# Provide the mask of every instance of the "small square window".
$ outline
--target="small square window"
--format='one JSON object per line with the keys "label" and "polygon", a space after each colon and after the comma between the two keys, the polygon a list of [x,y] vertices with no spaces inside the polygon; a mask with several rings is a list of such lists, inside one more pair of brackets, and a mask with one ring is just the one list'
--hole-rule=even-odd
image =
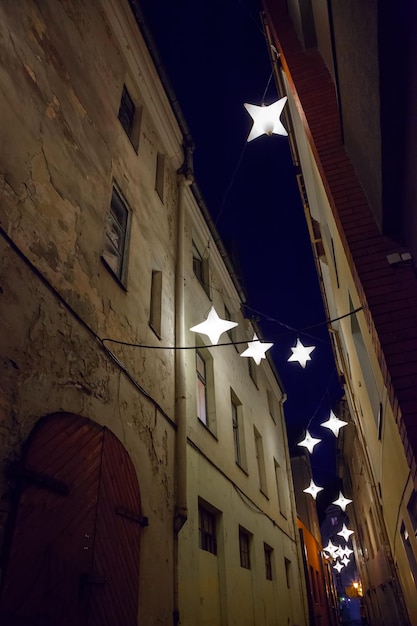
{"label": "small square window", "polygon": [[125,268],[126,264],[125,260],[126,252],[127,233],[129,212],[125,203],[118,192],[113,186],[110,210],[105,225],[105,242],[102,257],[114,274],[122,281],[125,277]]}
{"label": "small square window", "polygon": [[250,533],[243,528],[239,526],[239,541],[240,561],[240,566],[247,569],[251,569],[250,556],[250,540],[251,536]]}
{"label": "small square window", "polygon": [[207,551],[215,555],[217,554],[216,529],[216,514],[212,511],[209,510],[200,503],[199,506],[199,547],[203,550]]}
{"label": "small square window", "polygon": [[265,570],[265,575],[267,580],[272,580],[272,554],[273,550],[270,546],[265,543],[264,544],[264,548]]}

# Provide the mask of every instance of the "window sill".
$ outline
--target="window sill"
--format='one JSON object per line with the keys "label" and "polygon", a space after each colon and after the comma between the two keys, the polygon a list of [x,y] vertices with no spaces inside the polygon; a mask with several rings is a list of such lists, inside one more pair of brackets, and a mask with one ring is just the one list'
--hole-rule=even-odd
{"label": "window sill", "polygon": [[125,281],[118,276],[107,262],[103,256],[100,256],[101,260],[103,264],[107,270],[113,278],[118,284],[120,288],[124,290],[126,292],[128,291],[127,288]]}
{"label": "window sill", "polygon": [[218,441],[218,439],[216,434],[212,431],[208,425],[207,425],[197,416],[198,421],[202,426],[213,438],[217,443]]}

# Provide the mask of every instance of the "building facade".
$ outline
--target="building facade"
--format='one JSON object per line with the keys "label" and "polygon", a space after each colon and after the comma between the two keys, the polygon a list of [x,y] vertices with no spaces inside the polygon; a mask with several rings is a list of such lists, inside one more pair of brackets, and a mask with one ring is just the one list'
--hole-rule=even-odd
{"label": "building facade", "polygon": [[[416,478],[417,430],[416,341],[417,285],[415,269],[415,197],[416,193],[415,164],[415,73],[412,69],[415,44],[412,27],[415,17],[415,3],[382,3],[292,2],[265,0],[266,23],[277,80],[288,97],[288,122],[295,163],[300,168],[298,179],[326,308],[336,361],[345,390],[350,421],[342,448],[345,495],[353,500],[352,506],[357,521],[356,532],[369,574],[363,582],[368,618],[372,624],[416,624],[417,543],[416,536]],[[369,540],[363,526],[369,527]]]}
{"label": "building facade", "polygon": [[317,511],[316,500],[310,493],[303,492],[311,485],[312,475],[311,465],[307,454],[291,457],[291,462],[298,519],[298,527],[302,543],[304,567],[308,593],[310,626],[336,626],[340,621],[338,601],[331,566],[323,550],[322,540]]}
{"label": "building facade", "polygon": [[[243,315],[244,298],[192,176],[191,139],[182,116],[140,30],[144,27],[138,3],[125,0],[14,2],[1,3],[1,74],[0,135],[1,147],[0,265],[1,287],[0,343],[2,368],[0,434],[1,623],[84,624],[265,624],[306,624],[308,617],[283,410],[284,390],[270,362],[240,357],[256,330]],[[232,318],[239,325],[221,338],[231,345],[213,346],[206,336],[187,330],[204,319],[213,305],[221,319]]]}

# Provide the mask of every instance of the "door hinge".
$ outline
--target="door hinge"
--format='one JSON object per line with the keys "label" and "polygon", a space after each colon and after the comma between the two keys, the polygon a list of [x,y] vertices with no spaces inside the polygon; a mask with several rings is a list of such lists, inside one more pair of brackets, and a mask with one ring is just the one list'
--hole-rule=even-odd
{"label": "door hinge", "polygon": [[128,510],[123,507],[117,506],[119,507],[115,507],[115,512],[119,515],[126,518],[138,523],[140,526],[145,527],[149,525],[148,517],[142,516]]}

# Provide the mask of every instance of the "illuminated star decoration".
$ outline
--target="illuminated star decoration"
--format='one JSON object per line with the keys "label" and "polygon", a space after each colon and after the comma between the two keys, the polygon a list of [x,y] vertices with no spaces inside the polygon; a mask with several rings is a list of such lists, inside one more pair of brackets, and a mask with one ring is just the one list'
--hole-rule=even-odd
{"label": "illuminated star decoration", "polygon": [[351,534],[355,534],[353,533],[355,532],[347,528],[345,524],[343,524],[342,530],[337,533],[337,535],[341,536],[345,539],[346,543],[348,541]]}
{"label": "illuminated star decoration", "polygon": [[337,561],[335,565],[332,567],[335,569],[340,573],[341,570],[343,569],[344,565],[338,561]]}
{"label": "illuminated star decoration", "polygon": [[346,566],[348,565],[350,561],[348,557],[345,556],[342,560],[341,558],[341,562]]}
{"label": "illuminated star decoration", "polygon": [[248,346],[246,350],[239,355],[242,357],[252,357],[258,366],[260,363],[261,359],[265,359],[265,352],[273,346],[273,343],[261,342],[258,338],[256,334],[254,334],[252,342]]}
{"label": "illuminated star decoration", "polygon": [[291,348],[293,354],[288,358],[288,362],[295,361],[299,362],[302,367],[305,368],[307,361],[311,360],[310,354],[315,348],[315,346],[304,346],[298,338],[295,348]]}
{"label": "illuminated star decoration", "polygon": [[245,103],[244,106],[253,119],[253,125],[246,142],[249,142],[264,134],[270,136],[273,134],[277,134],[287,136],[288,134],[280,120],[280,116],[287,100],[286,96],[271,104],[259,106],[251,104]]}
{"label": "illuminated star decoration", "polygon": [[338,552],[339,550],[339,548],[331,542],[330,538],[327,545],[327,546],[323,548],[323,552],[324,551],[330,554],[330,556],[334,558]]}
{"label": "illuminated star decoration", "polygon": [[321,443],[321,439],[318,439],[311,436],[308,430],[307,429],[305,439],[298,443],[299,446],[303,446],[307,448],[310,453],[311,455],[312,453],[314,448],[320,441]]}
{"label": "illuminated star decoration", "polygon": [[331,503],[334,504],[337,506],[338,506],[344,511],[346,510],[346,506],[350,503],[352,502],[352,500],[345,498],[341,492],[339,492],[339,498]]}
{"label": "illuminated star decoration", "polygon": [[320,426],[330,429],[337,438],[339,433],[339,432],[342,427],[346,425],[347,425],[348,422],[339,419],[333,412],[334,411],[330,411],[330,415],[328,420],[320,424],[322,425]]}
{"label": "illuminated star decoration", "polygon": [[344,556],[350,557],[350,556],[353,552],[353,550],[352,550],[346,545],[344,549],[340,550],[343,552]]}
{"label": "illuminated star decoration", "polygon": [[221,319],[217,314],[213,306],[212,306],[208,315],[205,321],[191,328],[190,331],[204,334],[208,336],[212,344],[216,345],[221,335],[225,332],[236,326],[236,322]]}
{"label": "illuminated star decoration", "polygon": [[312,499],[316,499],[317,495],[323,488],[316,485],[312,479],[311,478],[309,487],[302,491],[309,494],[314,498]]}

